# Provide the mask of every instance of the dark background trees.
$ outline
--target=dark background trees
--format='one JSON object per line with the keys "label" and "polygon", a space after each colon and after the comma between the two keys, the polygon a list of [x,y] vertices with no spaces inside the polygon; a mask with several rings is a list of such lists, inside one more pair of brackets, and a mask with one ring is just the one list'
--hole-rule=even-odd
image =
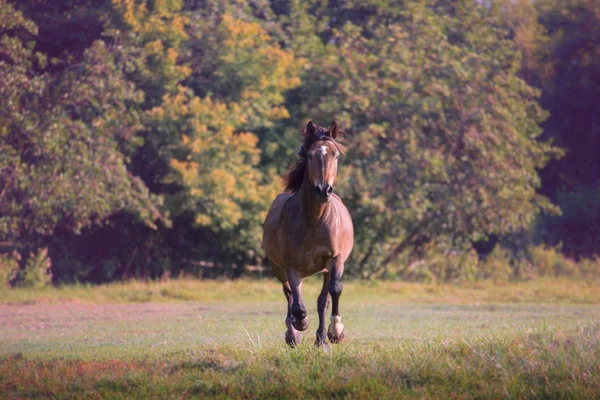
{"label": "dark background trees", "polygon": [[456,255],[456,268],[478,268],[472,245],[482,254],[492,249],[497,238],[515,254],[526,255],[530,243],[558,245],[571,258],[596,256],[600,237],[599,133],[600,97],[600,8],[594,0],[549,1],[433,1],[209,1],[72,0],[56,4],[27,0],[0,5],[0,240],[4,254],[23,268],[34,263],[51,266],[54,281],[106,281],[130,277],[157,277],[185,272],[206,276],[239,276],[248,264],[262,264],[261,223],[272,199],[282,188],[280,176],[295,158],[301,125],[311,118],[324,124],[334,117],[347,132],[348,154],[341,163],[339,190],[353,215],[358,240],[347,272],[360,276],[403,274],[419,258]]}

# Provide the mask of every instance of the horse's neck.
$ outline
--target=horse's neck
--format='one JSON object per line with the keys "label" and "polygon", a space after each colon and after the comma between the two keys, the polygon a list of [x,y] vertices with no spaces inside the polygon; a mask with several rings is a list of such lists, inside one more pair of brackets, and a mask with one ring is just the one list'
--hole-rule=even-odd
{"label": "horse's neck", "polygon": [[301,211],[303,219],[310,223],[314,223],[322,219],[328,212],[333,202],[324,203],[324,204],[317,201],[313,187],[311,187],[310,182],[306,177],[300,190],[301,202]]}

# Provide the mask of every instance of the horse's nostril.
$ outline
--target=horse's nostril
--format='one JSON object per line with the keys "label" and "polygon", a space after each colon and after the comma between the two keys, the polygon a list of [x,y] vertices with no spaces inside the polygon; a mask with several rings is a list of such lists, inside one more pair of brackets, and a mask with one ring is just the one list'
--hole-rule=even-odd
{"label": "horse's nostril", "polygon": [[323,200],[329,199],[330,197],[333,193],[333,187],[326,183],[321,183],[323,184],[319,184],[315,185],[315,192],[317,196]]}

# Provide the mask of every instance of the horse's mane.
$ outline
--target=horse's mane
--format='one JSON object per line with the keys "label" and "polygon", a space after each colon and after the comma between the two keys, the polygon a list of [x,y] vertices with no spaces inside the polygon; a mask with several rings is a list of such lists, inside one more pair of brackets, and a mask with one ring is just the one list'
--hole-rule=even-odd
{"label": "horse's mane", "polygon": [[[339,143],[329,135],[329,129],[318,125],[314,124],[314,134],[311,135],[307,134],[306,127],[302,132],[304,138],[303,143],[298,154],[299,158],[290,168],[284,179],[285,186],[285,190],[292,193],[295,193],[300,190],[304,179],[304,175],[307,167],[307,153],[314,143],[320,141],[327,141],[333,143],[341,154],[345,154],[345,147]],[[343,136],[343,131],[339,130],[337,131],[339,136]]]}

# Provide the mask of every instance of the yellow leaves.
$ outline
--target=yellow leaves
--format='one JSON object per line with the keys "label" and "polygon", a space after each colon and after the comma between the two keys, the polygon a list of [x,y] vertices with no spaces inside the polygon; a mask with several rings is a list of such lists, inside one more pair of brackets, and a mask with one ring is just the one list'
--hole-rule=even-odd
{"label": "yellow leaves", "polygon": [[[153,124],[168,126],[171,130],[175,125],[181,134],[181,144],[187,154],[185,161],[171,159],[170,164],[173,170],[177,173],[181,183],[188,191],[188,195],[200,205],[194,208],[196,223],[205,226],[210,226],[216,231],[228,231],[251,220],[253,225],[259,227],[268,207],[270,199],[276,195],[278,181],[274,171],[269,172],[268,179],[257,167],[260,160],[259,138],[251,132],[236,132],[245,126],[247,110],[236,103],[227,104],[221,101],[215,101],[209,97],[201,98],[194,96],[186,87],[179,87],[176,94],[164,96],[162,107],[152,109],[151,116]],[[283,114],[284,107],[276,107],[277,113]]]}
{"label": "yellow leaves", "polygon": [[233,94],[227,93],[231,98],[230,107],[239,107],[238,116],[244,119],[244,124],[267,126],[276,120],[288,117],[289,113],[282,106],[284,99],[283,92],[296,87],[301,83],[299,75],[306,63],[304,59],[295,57],[293,52],[282,49],[277,42],[270,37],[258,23],[244,21],[236,19],[229,14],[225,14],[218,29],[220,44],[217,56],[222,64],[215,74],[224,82],[234,81],[242,83],[241,87]]}
{"label": "yellow leaves", "polygon": [[290,117],[288,110],[284,107],[282,106],[280,107],[274,107],[267,111],[265,113],[266,118],[273,119],[271,120],[285,119]]}
{"label": "yellow leaves", "polygon": [[141,34],[152,34],[156,37],[160,34],[176,37],[180,39],[186,39],[185,27],[189,22],[188,18],[182,15],[177,13],[181,8],[181,2],[174,2],[171,0],[157,0],[153,2],[153,6],[151,10],[147,9],[145,1],[137,2],[134,0],[112,0],[113,7],[119,12],[124,23],[128,25],[132,31]]}
{"label": "yellow leaves", "polygon": [[207,141],[200,138],[196,138],[192,143],[190,147],[193,153],[201,153],[203,150],[208,148],[208,143]]}
{"label": "yellow leaves", "polygon": [[192,71],[192,70],[190,67],[186,66],[178,66],[177,69],[181,75],[181,76],[186,77],[190,75]]}
{"label": "yellow leaves", "polygon": [[147,13],[147,11],[144,1],[137,5],[135,0],[113,0],[112,3],[114,8],[120,12],[124,23],[128,25],[132,30],[136,31],[141,29],[141,25],[140,20],[142,20]]}
{"label": "yellow leaves", "polygon": [[258,138],[255,134],[244,132],[246,133],[241,133],[237,136],[237,140],[235,141],[241,149],[242,145],[243,147],[247,147],[248,149],[255,148],[258,143]]}
{"label": "yellow leaves", "polygon": [[198,163],[193,161],[180,161],[175,159],[171,159],[171,167],[175,170],[179,172],[183,178],[184,183],[192,182],[198,174],[200,170]]}
{"label": "yellow leaves", "polygon": [[236,19],[229,14],[223,14],[221,26],[226,33],[227,37],[223,44],[229,47],[242,49],[252,47],[261,42],[267,42],[271,40],[270,36],[262,29],[258,23],[251,23]]}
{"label": "yellow leaves", "polygon": [[185,29],[190,21],[180,13],[182,2],[178,0],[156,0],[152,2],[129,0],[112,0],[113,6],[122,21],[133,35],[129,36],[136,42],[136,48],[141,50],[138,56],[144,65],[137,69],[138,76],[152,85],[161,85],[172,88],[180,81],[188,76],[191,72],[190,67],[177,65],[178,51],[181,41],[189,39]]}
{"label": "yellow leaves", "polygon": [[168,61],[174,64],[176,63],[178,55],[178,53],[175,49],[171,48],[170,47],[167,51],[167,57]]}
{"label": "yellow leaves", "polygon": [[218,189],[218,193],[229,197],[233,195],[235,191],[236,187],[236,178],[225,170],[221,168],[216,168],[211,172],[211,176],[213,180],[214,186]]}
{"label": "yellow leaves", "polygon": [[146,44],[145,47],[146,53],[154,55],[163,53],[164,48],[161,39],[157,39]]}
{"label": "yellow leaves", "polygon": [[147,112],[148,116],[149,116],[153,119],[160,120],[164,118],[165,110],[163,107],[158,106],[153,108]]}
{"label": "yellow leaves", "polygon": [[275,121],[290,117],[284,105],[284,92],[300,85],[300,74],[306,62],[295,57],[293,52],[285,50],[257,23],[239,20],[228,14],[223,15],[217,30],[202,32],[208,43],[216,48],[210,65],[215,68],[210,74],[214,81],[207,85],[207,91],[215,96],[197,97],[191,89],[178,85],[190,72],[190,68],[176,65],[180,54],[177,40],[184,40],[187,20],[174,16],[163,0],[158,0],[151,12],[134,12],[131,17],[137,20],[136,32],[144,38],[144,55],[148,61],[149,68],[159,68],[161,77],[175,82],[162,98],[162,103],[145,114],[154,131],[181,138],[177,148],[168,150],[170,165],[175,174],[169,177],[170,182],[176,182],[184,188],[181,206],[193,212],[196,224],[209,227],[216,232],[228,233],[241,230],[244,240],[259,241],[260,227],[271,201],[277,194],[280,181],[275,170],[265,171],[258,167],[261,157],[258,137],[251,131],[261,127],[267,127]]}
{"label": "yellow leaves", "polygon": [[197,214],[195,221],[197,225],[204,226],[208,226],[211,224],[211,220],[209,216],[202,214]]}

